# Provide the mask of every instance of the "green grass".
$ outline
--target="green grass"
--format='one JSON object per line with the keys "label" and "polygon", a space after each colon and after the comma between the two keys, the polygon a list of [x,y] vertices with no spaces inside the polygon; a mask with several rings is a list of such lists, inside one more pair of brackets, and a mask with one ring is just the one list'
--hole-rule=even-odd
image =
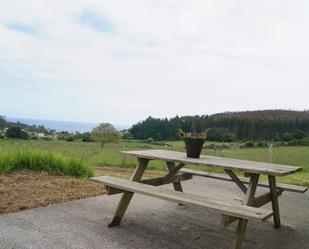
{"label": "green grass", "polygon": [[[107,144],[102,148],[96,143],[53,141],[31,140],[8,140],[0,139],[0,150],[7,153],[25,149],[29,150],[42,151],[59,154],[66,157],[72,157],[79,161],[82,160],[88,165],[101,167],[112,166],[130,168],[134,168],[137,163],[136,158],[122,156],[119,152],[123,150],[164,149],[180,151],[184,151],[184,145],[183,141],[171,141],[167,142],[168,146],[164,146],[148,144],[137,141],[122,141],[118,144]],[[303,171],[285,177],[279,178],[279,181],[289,183],[309,186],[309,147],[294,146],[296,147],[273,147],[273,162],[278,163],[298,166],[303,167]],[[238,149],[238,146],[229,144],[231,148],[218,151],[215,155],[226,157],[267,162],[268,160],[268,148],[246,148]],[[151,161],[148,169],[159,170],[165,170],[165,166],[159,161]],[[209,149],[204,149],[202,153],[208,155],[214,155],[214,151]],[[191,166],[194,168],[219,172],[217,170],[203,167]],[[0,166],[2,164],[0,157]],[[207,142],[206,145],[211,143]]]}
{"label": "green grass", "polygon": [[18,149],[11,151],[6,151],[0,150],[0,173],[8,172],[14,170],[19,170],[26,169],[35,171],[39,171],[43,170],[51,173],[64,175],[68,175],[78,177],[88,177],[93,176],[93,172],[92,167],[87,165],[80,159],[75,158],[53,153],[47,151],[43,151],[26,149]]}

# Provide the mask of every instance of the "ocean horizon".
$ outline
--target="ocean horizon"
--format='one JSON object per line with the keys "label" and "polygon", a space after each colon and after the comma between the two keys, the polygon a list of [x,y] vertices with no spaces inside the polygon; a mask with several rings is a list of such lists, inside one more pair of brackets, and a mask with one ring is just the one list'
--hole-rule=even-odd
{"label": "ocean horizon", "polygon": [[[24,118],[10,117],[6,117],[6,120],[12,122],[20,122],[29,125],[37,125],[35,126],[41,125],[49,129],[53,129],[57,131],[80,132],[89,132],[100,123],[76,122],[72,121],[50,120],[38,119]],[[127,129],[130,127],[127,125],[121,125],[113,124],[116,129],[119,130]]]}

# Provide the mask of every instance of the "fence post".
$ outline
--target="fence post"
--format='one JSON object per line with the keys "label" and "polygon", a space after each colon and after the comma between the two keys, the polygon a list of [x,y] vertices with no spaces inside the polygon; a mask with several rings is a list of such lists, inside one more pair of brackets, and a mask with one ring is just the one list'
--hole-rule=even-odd
{"label": "fence post", "polygon": [[268,154],[268,162],[271,163],[273,162],[273,154],[272,147],[273,149],[273,144],[271,144],[269,145]]}

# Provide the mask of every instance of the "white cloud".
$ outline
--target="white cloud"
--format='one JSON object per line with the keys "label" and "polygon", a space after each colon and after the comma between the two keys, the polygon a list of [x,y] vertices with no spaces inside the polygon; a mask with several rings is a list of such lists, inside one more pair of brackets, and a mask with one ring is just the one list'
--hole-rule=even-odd
{"label": "white cloud", "polygon": [[[296,2],[284,1],[209,1],[144,0],[82,1],[38,0],[16,1],[12,0],[1,3],[0,16],[0,105],[0,112],[12,116],[25,116],[41,118],[88,121],[108,120],[115,123],[132,123],[151,115],[160,117],[187,114],[201,114],[232,110],[268,108],[307,108],[308,74],[309,34],[306,30],[309,23],[309,4],[305,0]],[[81,23],[77,18],[84,11],[90,11],[107,20],[113,27],[112,32],[102,32]],[[36,33],[27,33],[9,29],[7,25],[12,22],[36,27]],[[2,96],[13,95],[11,99]]]}

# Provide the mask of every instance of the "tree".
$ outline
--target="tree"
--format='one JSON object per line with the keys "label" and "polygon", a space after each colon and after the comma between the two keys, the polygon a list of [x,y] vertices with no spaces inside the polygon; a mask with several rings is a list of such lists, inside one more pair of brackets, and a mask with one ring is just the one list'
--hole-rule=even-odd
{"label": "tree", "polygon": [[7,123],[5,119],[5,117],[0,115],[0,128],[2,128],[6,127]]}
{"label": "tree", "polygon": [[283,141],[286,141],[287,142],[292,140],[293,138],[291,134],[287,132],[285,132],[282,136]]}
{"label": "tree", "polygon": [[89,132],[86,132],[82,133],[82,142],[93,142],[92,138],[91,137],[91,133]]}
{"label": "tree", "polygon": [[91,137],[93,140],[101,143],[101,147],[103,148],[106,143],[115,143],[119,141],[120,135],[118,131],[114,128],[112,124],[108,123],[101,123],[101,124],[93,129],[91,133]]}
{"label": "tree", "polygon": [[6,137],[11,138],[28,139],[29,139],[29,137],[28,133],[24,131],[18,126],[10,126],[6,131]]}

